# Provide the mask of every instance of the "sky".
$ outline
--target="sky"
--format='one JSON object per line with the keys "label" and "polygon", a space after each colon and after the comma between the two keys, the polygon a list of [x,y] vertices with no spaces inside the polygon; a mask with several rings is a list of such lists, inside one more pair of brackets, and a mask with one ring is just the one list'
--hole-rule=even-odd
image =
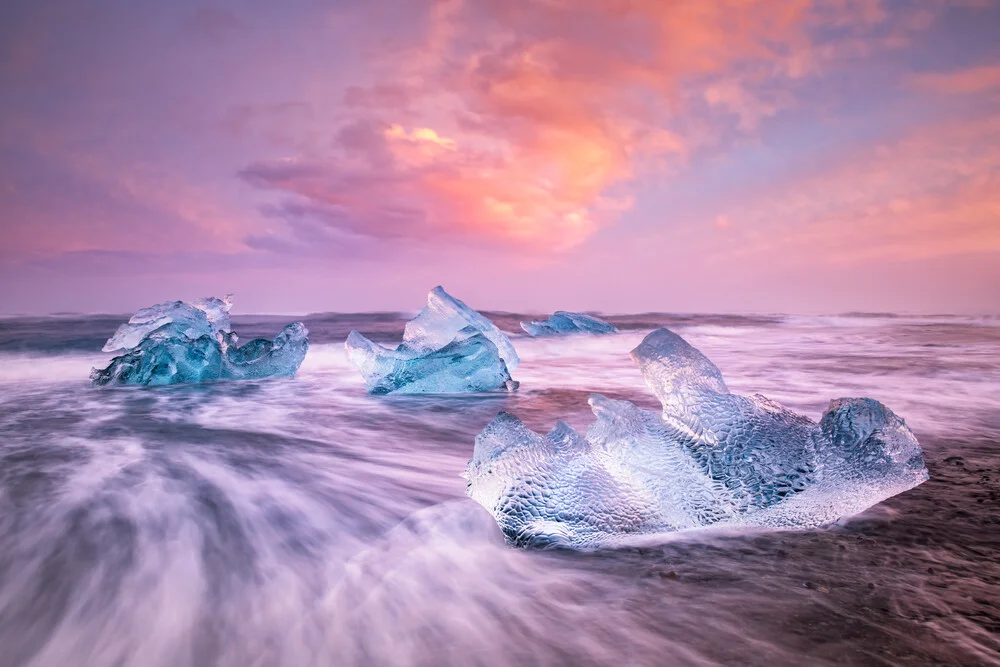
{"label": "sky", "polygon": [[477,308],[515,311],[592,310],[605,312],[1000,313],[1000,2],[987,0],[364,0],[170,0],[7,0],[0,13],[0,313],[125,312],[159,301],[235,293],[234,313],[417,310],[435,284]]}

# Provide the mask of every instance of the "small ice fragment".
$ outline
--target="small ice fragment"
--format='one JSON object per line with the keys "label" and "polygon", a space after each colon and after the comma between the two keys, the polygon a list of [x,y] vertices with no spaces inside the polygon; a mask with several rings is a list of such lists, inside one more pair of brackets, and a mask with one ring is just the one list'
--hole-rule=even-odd
{"label": "small ice fragment", "polygon": [[516,351],[508,338],[490,320],[449,295],[439,286],[429,292],[427,305],[405,328],[402,343],[393,351],[369,340],[355,330],[351,332],[345,344],[348,358],[361,372],[368,391],[374,394],[401,393],[447,393],[488,391],[503,387],[510,391],[516,390],[518,384],[509,373],[519,362]]}
{"label": "small ice fragment", "polygon": [[520,326],[526,333],[533,337],[544,336],[553,336],[582,333],[593,334],[606,334],[617,333],[618,329],[614,325],[595,317],[580,313],[564,311],[556,311],[552,316],[545,320],[534,320],[530,322],[521,322]]}
{"label": "small ice fragment", "polygon": [[463,329],[469,328],[482,334],[495,345],[508,370],[513,370],[519,363],[518,355],[508,337],[493,324],[490,320],[461,301],[446,293],[440,285],[429,291],[426,307],[404,327],[403,344],[412,351],[423,352],[439,350],[456,338]]}
{"label": "small ice fragment", "polygon": [[295,375],[309,348],[308,331],[302,322],[295,322],[284,327],[272,342],[263,338],[258,338],[236,347],[236,334],[230,334],[223,337],[224,349],[222,368],[222,379],[258,379],[270,377],[281,377]]}

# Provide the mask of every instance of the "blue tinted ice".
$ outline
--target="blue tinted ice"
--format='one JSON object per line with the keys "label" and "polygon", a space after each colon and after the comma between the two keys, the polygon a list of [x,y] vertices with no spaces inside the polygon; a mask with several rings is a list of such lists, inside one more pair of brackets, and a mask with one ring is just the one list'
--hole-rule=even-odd
{"label": "blue tinted ice", "polygon": [[526,333],[534,337],[541,336],[554,336],[579,333],[598,334],[606,334],[617,333],[618,329],[613,325],[598,318],[580,313],[564,311],[556,311],[552,316],[545,320],[534,320],[530,322],[521,322],[520,326]]}
{"label": "blue tinted ice", "polygon": [[221,380],[252,379],[294,375],[308,350],[308,331],[302,323],[294,323],[285,327],[273,341],[259,338],[239,346],[237,334],[230,332],[231,297],[225,299],[202,299],[191,304],[180,302],[165,303],[138,311],[127,324],[123,324],[105,346],[105,350],[124,350],[123,354],[115,357],[105,369],[93,369],[91,376],[93,384],[160,385]]}
{"label": "blue tinted ice", "polygon": [[231,327],[229,314],[232,304],[232,294],[222,299],[212,297],[200,299],[191,303],[179,301],[167,302],[141,309],[132,316],[127,323],[120,325],[117,331],[104,345],[103,351],[109,352],[136,348],[147,334],[169,323],[181,325],[179,331],[191,339],[205,334],[213,336],[218,332],[229,332]]}
{"label": "blue tinted ice", "polygon": [[296,322],[285,326],[273,340],[258,338],[238,346],[235,333],[223,337],[222,379],[259,379],[271,377],[294,376],[304,359],[309,347],[308,331],[302,322]]}
{"label": "blue tinted ice", "polygon": [[480,333],[494,344],[501,358],[509,370],[513,370],[519,363],[518,355],[508,337],[487,318],[469,307],[463,302],[447,294],[440,285],[429,291],[426,307],[412,320],[406,324],[401,347],[405,346],[409,350],[422,353],[440,349],[457,338],[467,337],[472,332]]}
{"label": "blue tinted ice", "polygon": [[818,424],[760,395],[744,396],[730,394],[717,368],[703,355],[670,330],[658,329],[649,335],[631,354],[664,408],[659,415],[626,402],[592,394],[588,402],[597,418],[584,437],[561,422],[546,436],[531,432],[513,415],[501,412],[477,438],[473,457],[467,468],[468,494],[492,512],[510,542],[520,545],[584,548],[618,544],[641,536],[709,526],[814,527],[848,517],[928,479],[919,444],[903,420],[872,398],[833,400]]}
{"label": "blue tinted ice", "polygon": [[487,391],[499,388],[514,389],[518,386],[509,373],[520,362],[509,339],[490,320],[449,295],[439,285],[429,293],[427,306],[405,327],[402,343],[396,349],[388,349],[369,340],[356,331],[351,332],[346,342],[347,358],[361,371],[368,391],[374,394],[401,393],[443,393]]}
{"label": "blue tinted ice", "polygon": [[186,323],[172,322],[163,325],[147,334],[134,346],[112,360],[107,368],[93,370],[90,377],[94,385],[122,384],[127,385],[161,385],[218,380],[221,376],[222,354],[219,342],[212,336],[205,334],[192,337]]}

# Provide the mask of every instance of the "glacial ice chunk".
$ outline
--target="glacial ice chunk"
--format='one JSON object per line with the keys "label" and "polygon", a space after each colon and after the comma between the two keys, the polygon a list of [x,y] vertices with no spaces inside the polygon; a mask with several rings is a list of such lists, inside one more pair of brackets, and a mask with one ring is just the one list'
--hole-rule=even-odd
{"label": "glacial ice chunk", "polygon": [[232,306],[232,293],[221,299],[211,297],[199,299],[191,303],[181,301],[167,302],[141,309],[132,316],[127,323],[121,324],[116,332],[103,346],[103,352],[113,352],[135,348],[151,332],[169,323],[176,323],[184,326],[179,330],[188,337],[193,339],[205,334],[213,336],[218,332],[229,332],[231,327],[229,312]]}
{"label": "glacial ice chunk", "polygon": [[509,338],[493,324],[490,320],[461,301],[447,294],[440,285],[430,291],[425,308],[405,326],[402,345],[413,351],[426,352],[440,349],[458,337],[467,337],[469,332],[462,334],[463,330],[470,330],[480,333],[495,345],[501,358],[509,370],[513,370],[519,363],[519,358]]}
{"label": "glacial ice chunk", "polygon": [[629,402],[592,395],[588,401],[597,419],[583,436],[561,421],[545,436],[532,432],[514,416],[502,411],[477,438],[473,456],[467,467],[468,495],[491,511],[510,542],[517,545],[586,548],[620,544],[649,535],[711,526],[816,527],[856,513],[928,480],[920,446],[905,422],[882,404],[869,398],[833,400],[818,424],[761,395],[741,396],[729,392],[718,369],[701,353],[668,329],[657,329],[630,353],[664,408],[659,414],[642,409]]}
{"label": "glacial ice chunk", "polygon": [[258,337],[238,347],[236,334],[229,334],[222,339],[223,352],[222,363],[222,379],[261,379],[271,377],[294,376],[304,359],[309,347],[308,330],[302,322],[296,322],[285,326],[272,341]]}
{"label": "glacial ice chunk", "polygon": [[584,314],[566,311],[556,311],[552,316],[545,320],[534,320],[530,322],[521,322],[520,326],[526,333],[533,337],[546,336],[553,336],[582,333],[595,334],[609,334],[618,332],[617,327],[601,319]]}
{"label": "glacial ice chunk", "polygon": [[178,383],[204,382],[217,380],[221,377],[222,352],[218,341],[207,333],[192,337],[186,322],[169,322],[148,333],[134,346],[112,360],[106,368],[93,370],[90,375],[93,384],[99,386],[112,384],[135,385],[164,385]]}
{"label": "glacial ice chunk", "polygon": [[301,364],[308,349],[308,329],[300,322],[287,325],[273,341],[261,338],[239,345],[237,335],[230,330],[231,295],[224,300],[208,298],[190,304],[177,301],[139,310],[127,324],[123,324],[105,346],[105,350],[121,350],[124,345],[129,346],[104,369],[94,369],[91,374],[92,384],[159,385],[227,380],[252,379],[294,375]]}
{"label": "glacial ice chunk", "polygon": [[345,344],[348,358],[361,372],[369,393],[377,394],[398,393],[444,393],[488,391],[502,387],[514,391],[518,383],[511,378],[510,371],[520,363],[517,354],[509,339],[490,320],[449,295],[439,286],[429,292],[427,306],[405,326],[402,343],[395,349],[388,349],[369,340],[355,330],[350,333]]}

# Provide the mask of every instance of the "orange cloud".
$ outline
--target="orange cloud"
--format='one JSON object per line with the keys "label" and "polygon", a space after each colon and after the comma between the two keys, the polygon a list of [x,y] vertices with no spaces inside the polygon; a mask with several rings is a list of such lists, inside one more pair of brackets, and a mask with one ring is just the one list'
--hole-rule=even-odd
{"label": "orange cloud", "polygon": [[952,121],[918,128],[898,139],[844,157],[836,166],[782,185],[779,193],[769,189],[755,202],[740,203],[741,233],[715,255],[719,261],[730,261],[737,256],[761,256],[778,263],[851,264],[931,258],[972,253],[1000,253],[1000,116],[994,113],[963,121]]}
{"label": "orange cloud", "polygon": [[[420,236],[434,231],[523,243],[545,248],[572,248],[632,205],[631,183],[644,174],[681,168],[691,152],[719,141],[712,113],[736,116],[731,131],[750,132],[792,98],[779,85],[818,70],[829,55],[816,47],[812,33],[818,21],[833,21],[850,39],[860,39],[887,17],[879,2],[838,0],[815,4],[806,0],[717,0],[713,2],[664,2],[660,0],[535,0],[528,2],[446,0],[432,4],[424,40],[404,50],[387,52],[376,63],[377,83],[369,88],[351,87],[344,98],[348,108],[363,113],[364,122],[382,123],[382,136],[365,139],[366,152],[334,157],[320,166],[325,175],[296,182],[284,175],[279,182],[261,176],[267,169],[249,169],[252,182],[313,198],[320,204],[338,206],[336,221],[358,233]],[[415,212],[406,224],[382,221],[375,200]],[[338,185],[346,180],[369,189],[345,192]]]}
{"label": "orange cloud", "polygon": [[[482,4],[452,2],[436,14],[425,49],[414,61],[425,63],[418,78],[429,83],[417,110],[455,124],[457,159],[472,163],[471,152],[483,149],[490,158],[490,168],[454,169],[427,182],[464,230],[550,246],[573,246],[630,204],[629,196],[613,192],[616,185],[629,183],[648,160],[662,166],[681,161],[689,148],[688,141],[667,127],[684,78],[723,72],[742,62],[781,59],[774,45],[795,42],[804,3],[770,2],[670,3],[548,0],[519,6],[497,2]],[[465,49],[454,36],[479,32],[477,24],[498,26],[489,49]]]}

